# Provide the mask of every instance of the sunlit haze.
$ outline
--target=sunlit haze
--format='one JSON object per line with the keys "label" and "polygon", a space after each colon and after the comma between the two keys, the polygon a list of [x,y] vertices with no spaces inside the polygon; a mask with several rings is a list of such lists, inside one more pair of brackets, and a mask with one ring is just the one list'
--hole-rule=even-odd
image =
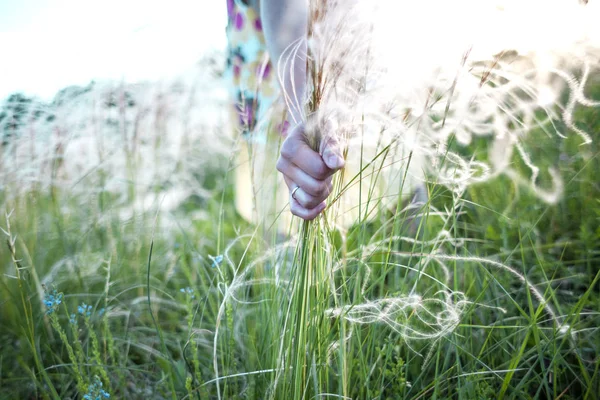
{"label": "sunlit haze", "polygon": [[[60,89],[69,85],[85,85],[94,79],[107,79],[128,81],[152,80],[178,73],[198,61],[203,54],[212,49],[222,50],[225,46],[226,7],[224,1],[212,0],[174,0],[170,2],[134,0],[24,0],[20,1],[0,0],[0,42],[2,46],[2,57],[0,63],[0,100],[13,92],[19,91],[48,100]],[[447,42],[463,45],[465,35],[485,42],[474,50],[499,51],[506,47],[528,52],[536,49],[561,48],[582,37],[599,36],[600,24],[595,23],[594,16],[599,14],[598,1],[590,1],[587,7],[581,7],[576,0],[466,0],[450,3],[444,0],[435,0],[426,3],[413,3],[417,11],[424,6],[428,12],[414,15],[406,18],[407,3],[397,5],[403,12],[400,29],[394,24],[397,34],[408,31],[407,35],[427,41],[423,34],[433,26],[447,25],[444,36]],[[433,48],[422,43],[414,43],[417,49]],[[430,13],[430,9],[437,9],[437,13]],[[407,52],[400,52],[403,60]],[[439,53],[427,57],[440,57]]]}
{"label": "sunlit haze", "polygon": [[213,49],[223,49],[225,45],[226,10],[224,2],[189,0],[157,1],[129,0],[125,1],[111,0],[26,0],[20,1],[0,0],[0,42],[2,46],[2,55],[0,63],[0,100],[16,90],[48,100],[59,90],[67,85],[86,85],[93,79],[112,79],[129,81],[150,80],[174,74],[194,64],[207,51]]}

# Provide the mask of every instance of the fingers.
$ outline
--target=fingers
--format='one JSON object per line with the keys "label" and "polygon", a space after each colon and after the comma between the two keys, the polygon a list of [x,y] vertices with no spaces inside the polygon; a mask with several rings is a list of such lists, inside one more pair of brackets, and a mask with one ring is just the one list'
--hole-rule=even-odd
{"label": "fingers", "polygon": [[328,182],[327,192],[320,196],[314,196],[303,190],[301,185],[299,185],[290,179],[285,176],[286,183],[288,187],[293,198],[297,201],[299,205],[308,210],[315,208],[325,201],[325,200],[332,189],[332,183]]}
{"label": "fingers", "polygon": [[312,220],[318,216],[326,207],[326,202],[324,201],[319,202],[316,198],[307,194],[298,186],[288,178],[285,178],[287,184],[290,189],[290,197],[289,201],[290,205],[290,210],[292,214],[306,220]]}
{"label": "fingers", "polygon": [[320,154],[311,149],[306,140],[303,125],[297,125],[288,135],[282,146],[280,160],[285,160],[290,163],[294,164],[301,170],[315,179],[322,180],[332,175],[336,170],[329,167]]}
{"label": "fingers", "polygon": [[[332,191],[332,176],[336,171],[344,166],[344,160],[341,154],[341,146],[332,134],[323,135],[324,139],[318,152],[313,150],[308,144],[304,129],[304,125],[300,124],[289,133],[281,148],[281,153],[276,167],[283,175],[290,192],[290,209],[293,214],[306,220],[312,220],[326,208],[326,199]],[[323,128],[329,133],[333,131]]]}
{"label": "fingers", "polygon": [[[286,179],[286,182],[291,181],[301,188],[306,193],[317,198],[321,201],[325,199],[331,193],[332,187],[332,177],[330,176],[322,180],[315,179],[309,175],[296,165],[282,158],[280,158],[277,164],[277,169],[283,174]],[[288,183],[288,187],[292,190],[296,187]]]}
{"label": "fingers", "polygon": [[305,220],[312,220],[318,216],[326,207],[326,203],[324,201],[316,207],[312,209],[307,209],[301,206],[295,199],[290,196],[290,210],[292,214],[297,216]]}

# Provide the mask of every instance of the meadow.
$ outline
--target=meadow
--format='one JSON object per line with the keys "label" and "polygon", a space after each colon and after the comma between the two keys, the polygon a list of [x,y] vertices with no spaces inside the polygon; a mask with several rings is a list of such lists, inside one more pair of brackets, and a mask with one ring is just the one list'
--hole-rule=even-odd
{"label": "meadow", "polygon": [[[0,399],[188,399],[338,398],[369,399],[592,399],[600,397],[600,192],[597,172],[600,168],[600,113],[596,107],[576,106],[572,123],[592,137],[590,144],[574,133],[558,140],[543,124],[527,133],[521,143],[540,168],[539,187],[551,187],[553,166],[562,180],[562,193],[555,202],[542,201],[540,194],[520,180],[532,176],[527,164],[515,153],[509,160],[515,176],[501,175],[467,186],[461,194],[432,178],[425,183],[429,200],[415,212],[399,201],[396,213],[377,206],[377,202],[361,204],[358,221],[346,230],[331,224],[332,206],[323,217],[284,238],[262,236],[261,228],[241,219],[234,207],[235,140],[214,132],[206,134],[205,114],[195,120],[190,110],[197,106],[186,86],[174,85],[165,93],[139,95],[153,100],[148,109],[136,104],[123,88],[106,91],[96,89],[73,95],[95,111],[83,118],[87,121],[105,120],[105,124],[81,128],[81,121],[70,122],[71,111],[52,119],[52,142],[39,165],[27,160],[39,148],[30,129],[3,140],[1,205],[3,245],[0,251]],[[68,152],[68,144],[80,139],[68,129],[89,129],[95,142],[106,128],[119,136],[88,148],[80,143]],[[451,140],[448,149],[487,160],[488,138],[482,136],[466,146]],[[600,78],[596,72],[586,83],[585,98],[600,101]],[[178,97],[186,119],[171,115],[168,96]],[[556,119],[551,128],[569,134],[569,126]],[[570,97],[567,89],[553,107],[562,109]]]}

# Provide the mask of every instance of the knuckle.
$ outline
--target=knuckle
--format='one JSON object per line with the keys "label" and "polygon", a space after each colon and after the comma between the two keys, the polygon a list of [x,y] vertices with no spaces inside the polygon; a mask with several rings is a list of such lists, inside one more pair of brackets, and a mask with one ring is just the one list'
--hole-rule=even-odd
{"label": "knuckle", "polygon": [[290,212],[294,215],[300,217],[301,217],[301,211],[299,206],[297,203],[291,202],[290,207]]}
{"label": "knuckle", "polygon": [[302,196],[298,197],[297,201],[306,210],[311,210],[313,209],[320,204],[322,200],[308,194],[303,194]]}
{"label": "knuckle", "polygon": [[322,163],[316,167],[316,178],[322,180],[327,178],[328,176],[329,169],[328,168],[324,163]]}
{"label": "knuckle", "polygon": [[286,139],[283,144],[281,148],[280,153],[281,157],[290,160],[292,159],[294,155],[294,151],[293,146],[290,141]]}
{"label": "knuckle", "polygon": [[309,186],[307,183],[305,190],[306,192],[312,196],[318,197],[319,195],[319,184],[317,183],[311,183]]}
{"label": "knuckle", "polygon": [[281,157],[279,157],[276,164],[276,168],[278,171],[283,173],[285,168],[286,164],[285,160]]}
{"label": "knuckle", "polygon": [[315,185],[311,188],[311,195],[312,195],[316,198],[321,198],[323,195],[323,189],[321,185],[319,184]]}
{"label": "knuckle", "polygon": [[310,203],[309,207],[312,209],[316,208],[321,202],[316,200],[316,199]]}
{"label": "knuckle", "polygon": [[317,200],[319,199],[313,198],[311,195],[311,198],[305,201],[304,204],[302,204],[305,208],[309,209],[313,209],[314,208],[321,203]]}
{"label": "knuckle", "polygon": [[319,183],[316,188],[317,197],[321,198],[322,197],[326,197],[329,193],[328,186],[326,182],[319,182]]}

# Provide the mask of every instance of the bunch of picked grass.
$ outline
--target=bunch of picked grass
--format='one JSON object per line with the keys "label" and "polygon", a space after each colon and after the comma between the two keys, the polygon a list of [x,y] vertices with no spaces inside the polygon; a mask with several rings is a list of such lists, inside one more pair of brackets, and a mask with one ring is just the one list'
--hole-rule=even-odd
{"label": "bunch of picked grass", "polygon": [[[332,307],[336,297],[333,275],[336,254],[332,244],[332,227],[328,222],[328,216],[337,211],[333,204],[342,192],[343,170],[334,177],[334,187],[327,210],[314,220],[302,222],[298,242],[294,256],[290,283],[291,289],[287,311],[284,320],[284,336],[280,353],[278,373],[275,379],[272,394],[276,398],[302,399],[325,393],[330,386],[329,354],[331,343],[339,341],[343,348],[345,334],[342,326],[337,327],[326,314],[326,310]],[[325,135],[333,133],[326,126],[327,120],[320,111],[323,100],[337,85],[336,77],[340,77],[343,64],[331,69],[326,55],[332,53],[318,46],[310,46],[315,28],[323,19],[328,10],[328,2],[311,0],[309,5],[308,32],[309,42],[307,46],[306,63],[307,83],[309,96],[304,104],[291,104],[305,116],[306,136],[309,146],[319,153],[324,142],[331,139],[340,141],[340,137],[331,138]],[[283,67],[293,69],[295,60],[303,58],[297,57],[303,46],[297,42],[290,50]],[[341,366],[337,372],[343,393],[348,393],[347,368]],[[327,43],[335,46],[335,41]]]}
{"label": "bunch of picked grass", "polygon": [[[273,398],[286,398],[303,399],[321,395],[336,386],[338,395],[348,397],[351,392],[351,370],[346,352],[347,341],[352,329],[344,315],[332,315],[331,310],[343,308],[334,277],[336,266],[344,264],[344,249],[340,252],[334,245],[335,223],[344,211],[339,201],[350,186],[359,186],[359,203],[366,199],[366,204],[358,204],[360,208],[379,201],[373,187],[362,188],[367,169],[376,181],[386,163],[394,163],[385,157],[393,158],[392,149],[396,143],[379,143],[390,116],[379,110],[377,117],[365,114],[364,102],[366,98],[368,76],[377,72],[371,70],[370,33],[372,21],[359,13],[364,10],[357,7],[355,2],[341,4],[335,1],[310,0],[309,6],[307,54],[301,54],[305,44],[298,40],[283,55],[279,68],[292,76],[298,60],[306,59],[307,98],[298,100],[298,93],[284,93],[289,110],[300,111],[306,128],[306,140],[313,150],[319,153],[325,143],[336,142],[342,147],[354,139],[364,141],[365,131],[376,136],[377,147],[373,158],[363,164],[363,149],[361,144],[361,158],[358,174],[346,181],[343,170],[334,176],[333,188],[327,209],[316,219],[302,222],[291,272],[290,289],[284,321],[284,335],[272,390]],[[367,219],[368,212],[358,212],[358,220]],[[332,362],[333,349],[341,355]],[[349,152],[346,147],[342,152],[345,158]],[[349,40],[360,35],[361,40]],[[404,160],[401,166],[408,168]]]}

